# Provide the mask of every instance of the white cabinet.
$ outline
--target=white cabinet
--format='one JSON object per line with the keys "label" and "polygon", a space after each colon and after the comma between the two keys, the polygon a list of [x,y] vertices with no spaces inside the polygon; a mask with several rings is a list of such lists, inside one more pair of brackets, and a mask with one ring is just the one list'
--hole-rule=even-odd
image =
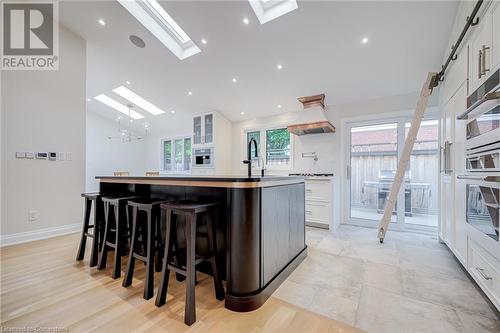
{"label": "white cabinet", "polygon": [[333,224],[333,179],[330,177],[310,177],[305,180],[306,217],[306,225],[329,229]]}
{"label": "white cabinet", "polygon": [[491,13],[490,11],[491,16],[492,34],[492,61],[491,65],[493,70],[500,67],[500,1],[496,1],[492,6]]}
{"label": "white cabinet", "polygon": [[469,92],[471,93],[477,89],[500,64],[500,8],[499,1],[492,2],[486,13],[480,15],[480,20],[477,26],[472,27],[473,32],[469,42],[469,62],[470,84],[470,88]]}
{"label": "white cabinet", "polygon": [[469,261],[468,269],[473,278],[496,306],[498,308],[500,308],[500,261],[493,257],[474,241],[471,241],[469,249]]}
{"label": "white cabinet", "polygon": [[197,115],[193,117],[193,145],[210,144],[214,143],[214,113],[206,113],[208,114]]}
{"label": "white cabinet", "polygon": [[192,173],[202,175],[223,175],[231,173],[231,154],[228,153],[232,150],[232,126],[231,122],[218,112],[214,111],[193,116],[193,127],[192,140],[193,152],[197,149],[213,149],[213,162],[209,165],[192,166]]}

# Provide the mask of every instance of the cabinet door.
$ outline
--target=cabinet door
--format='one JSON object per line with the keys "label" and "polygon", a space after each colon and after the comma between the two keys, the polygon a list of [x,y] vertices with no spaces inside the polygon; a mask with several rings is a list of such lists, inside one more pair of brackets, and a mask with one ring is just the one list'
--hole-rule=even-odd
{"label": "cabinet door", "polygon": [[463,180],[457,179],[455,185],[455,208],[456,206],[455,215],[455,247],[454,249],[458,259],[462,262],[462,264],[466,265],[467,255],[467,226],[465,213],[466,209],[465,204],[466,200],[465,185],[465,181]]}
{"label": "cabinet door", "polygon": [[453,185],[449,176],[443,176],[442,187],[442,191],[443,197],[442,207],[444,218],[443,238],[448,245],[453,248],[455,243],[454,226],[454,200]]}
{"label": "cabinet door", "polygon": [[491,12],[492,32],[492,47],[491,51],[492,56],[491,63],[492,68],[495,69],[500,63],[500,2],[496,1],[492,6]]}
{"label": "cabinet door", "polygon": [[484,16],[481,16],[479,25],[474,27],[476,30],[473,35],[471,40],[469,49],[470,53],[469,59],[470,69],[470,93],[474,92],[485,80],[491,70],[492,36],[491,15],[488,14]]}
{"label": "cabinet door", "polygon": [[193,144],[201,144],[202,142],[202,118],[201,116],[197,116],[193,118]]}
{"label": "cabinet door", "polygon": [[213,132],[214,126],[213,121],[214,119],[213,114],[208,114],[204,116],[204,143],[213,143]]}

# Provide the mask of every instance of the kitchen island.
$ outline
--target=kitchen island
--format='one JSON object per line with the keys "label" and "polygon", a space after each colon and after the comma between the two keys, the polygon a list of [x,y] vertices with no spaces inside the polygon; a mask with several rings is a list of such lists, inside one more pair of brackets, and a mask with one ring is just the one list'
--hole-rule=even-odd
{"label": "kitchen island", "polygon": [[[306,257],[305,232],[305,186],[303,177],[274,176],[258,177],[216,176],[155,176],[151,177],[107,176],[98,176],[100,183],[100,192],[104,194],[121,194],[128,193],[141,196],[162,198],[169,201],[180,200],[193,200],[203,202],[219,202],[217,213],[217,246],[223,269],[222,275],[227,280],[225,306],[230,310],[243,312],[254,310],[261,306],[274,291],[299,264]],[[197,244],[197,250],[203,251],[204,244],[201,242]],[[179,237],[182,239],[183,230],[178,230]]]}

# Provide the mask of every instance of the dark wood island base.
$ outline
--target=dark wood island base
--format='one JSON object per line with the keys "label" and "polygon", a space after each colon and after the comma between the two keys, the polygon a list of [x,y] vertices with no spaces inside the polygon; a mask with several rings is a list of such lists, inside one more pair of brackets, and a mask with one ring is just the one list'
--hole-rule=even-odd
{"label": "dark wood island base", "polygon": [[[130,193],[141,196],[156,197],[171,201],[180,200],[193,200],[219,203],[217,226],[217,244],[224,271],[220,273],[227,280],[225,307],[233,311],[244,312],[255,310],[261,306],[307,255],[305,240],[305,186],[303,177],[267,177],[195,176],[165,177],[161,176],[149,177],[117,177],[104,176],[95,178],[100,179],[100,192],[104,194]],[[201,242],[196,244],[196,249],[203,252],[206,245]],[[204,267],[199,268],[204,271]]]}

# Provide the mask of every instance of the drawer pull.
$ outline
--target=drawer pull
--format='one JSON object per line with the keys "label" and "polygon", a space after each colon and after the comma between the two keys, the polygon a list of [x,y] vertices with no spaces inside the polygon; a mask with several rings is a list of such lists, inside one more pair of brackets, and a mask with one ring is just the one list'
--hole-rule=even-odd
{"label": "drawer pull", "polygon": [[484,269],[477,267],[476,268],[476,269],[482,277],[486,280],[492,280],[492,277],[487,276],[484,272]]}
{"label": "drawer pull", "polygon": [[309,193],[313,192],[312,191],[311,189],[306,189],[305,191]]}

